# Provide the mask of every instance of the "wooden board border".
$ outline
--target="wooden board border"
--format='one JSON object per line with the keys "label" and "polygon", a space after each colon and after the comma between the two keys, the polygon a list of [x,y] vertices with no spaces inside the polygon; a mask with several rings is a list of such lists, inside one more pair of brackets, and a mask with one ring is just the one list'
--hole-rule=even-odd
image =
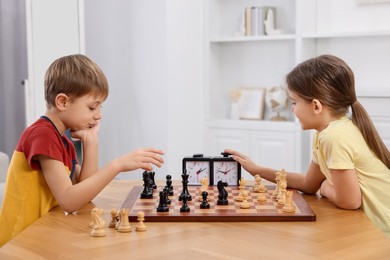
{"label": "wooden board border", "polygon": [[[157,212],[150,214],[145,213],[145,221],[152,222],[287,222],[310,221],[316,221],[316,215],[301,195],[297,190],[293,190],[293,200],[295,204],[299,209],[299,212],[291,213],[270,213],[264,212],[260,213],[232,213],[228,211],[224,212],[219,212],[214,214],[206,213],[208,214],[195,213],[193,209],[188,213],[174,212],[173,211],[161,213]],[[121,208],[130,208],[129,217],[129,222],[137,222],[137,212],[133,212],[132,209],[139,198],[143,188],[142,186],[133,186],[123,204]],[[158,194],[155,190],[153,196],[158,196]],[[148,199],[155,201],[159,198]]]}

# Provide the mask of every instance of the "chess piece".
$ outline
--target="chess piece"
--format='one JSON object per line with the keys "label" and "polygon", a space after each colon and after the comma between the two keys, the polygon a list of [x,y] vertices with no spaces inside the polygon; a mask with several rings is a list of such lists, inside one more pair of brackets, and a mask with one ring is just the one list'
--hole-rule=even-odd
{"label": "chess piece", "polygon": [[139,211],[137,215],[138,219],[137,217],[138,222],[136,226],[135,230],[140,232],[145,231],[146,231],[146,227],[144,223],[145,218],[143,217],[145,216],[144,212],[140,211],[140,213]]}
{"label": "chess piece", "polygon": [[157,189],[157,186],[155,182],[155,173],[153,170],[151,173],[150,171],[151,183],[151,188],[153,189]]}
{"label": "chess piece", "polygon": [[189,175],[187,174],[185,169],[184,168],[184,173],[180,176],[182,176],[182,185],[183,189],[181,194],[179,197],[179,201],[180,201],[185,197],[181,195],[187,195],[186,196],[187,201],[192,201],[192,197],[189,193],[188,188],[188,179]]}
{"label": "chess piece", "polygon": [[166,187],[168,191],[168,195],[170,196],[173,196],[174,195],[172,183],[172,179],[171,175],[167,175],[166,178],[166,184],[165,189]]}
{"label": "chess piece", "polygon": [[209,205],[207,197],[208,197],[208,193],[207,191],[203,191],[202,194],[202,201],[200,205],[200,208],[203,209],[209,209],[210,207],[210,203]]}
{"label": "chess piece", "polygon": [[103,209],[95,208],[93,208],[91,212],[92,222],[93,222],[92,229],[90,235],[96,237],[101,237],[106,235],[105,226],[105,222],[101,216],[103,212]]}
{"label": "chess piece", "polygon": [[169,194],[169,188],[165,187],[163,190],[163,191],[165,198],[165,204],[167,205],[171,205],[171,201],[168,196]]}
{"label": "chess piece", "polygon": [[259,193],[260,192],[261,178],[259,174],[256,174],[255,177],[255,185],[253,187],[253,192]]}
{"label": "chess piece", "polygon": [[295,206],[294,206],[292,198],[293,196],[293,191],[287,191],[286,194],[286,202],[283,208],[282,209],[283,212],[290,213],[294,213],[296,210]]}
{"label": "chess piece", "polygon": [[240,190],[238,195],[237,196],[235,200],[241,202],[242,202],[244,198],[243,197],[243,192],[245,189],[245,181],[243,177],[242,176],[239,182],[239,190]]}
{"label": "chess piece", "polygon": [[153,198],[153,194],[151,189],[152,181],[150,177],[150,173],[146,171],[144,171],[143,174],[143,179],[144,185],[143,183],[144,188],[142,192],[141,193],[140,197],[143,199],[149,199]]}
{"label": "chess piece", "polygon": [[112,209],[111,212],[111,220],[109,224],[109,228],[115,228],[117,221],[117,211],[116,209]]}
{"label": "chess piece", "polygon": [[275,179],[276,185],[276,187],[272,194],[272,197],[275,198],[276,198],[278,194],[280,189],[279,190],[280,186],[280,172],[276,172],[275,175],[276,175]]}
{"label": "chess piece", "polygon": [[278,195],[277,200],[279,205],[284,205],[286,201],[286,191],[287,185],[286,180],[285,182],[284,180],[280,182],[280,191]]}
{"label": "chess piece", "polygon": [[129,222],[128,216],[129,210],[128,208],[122,208],[119,212],[120,220],[120,224],[118,226],[118,231],[123,233],[127,232],[131,232],[131,226]]}
{"label": "chess piece", "polygon": [[157,212],[169,212],[169,207],[167,206],[166,199],[167,198],[166,193],[164,195],[164,191],[160,191],[159,196],[160,200],[159,198],[159,204],[157,208]]}
{"label": "chess piece", "polygon": [[218,180],[217,187],[219,192],[218,196],[217,205],[228,205],[228,199],[227,201],[228,194],[225,188],[226,186],[227,188],[228,184],[227,182],[223,182],[220,180],[219,182]]}
{"label": "chess piece", "polygon": [[181,209],[180,207],[180,212],[190,212],[190,208],[187,203],[189,196],[190,195],[183,193],[185,194],[180,195],[180,199],[183,203]]}
{"label": "chess piece", "polygon": [[209,178],[205,177],[200,180],[201,187],[199,191],[198,201],[201,202],[203,201],[203,197],[202,194],[205,190],[206,192],[208,188],[208,179]]}
{"label": "chess piece", "polygon": [[241,204],[240,203],[240,208],[246,209],[250,208],[250,206],[248,202],[248,191],[244,190],[245,191],[242,191],[243,200]]}
{"label": "chess piece", "polygon": [[259,187],[259,192],[262,193],[266,192],[267,189],[266,189],[265,185],[261,183]]}
{"label": "chess piece", "polygon": [[259,202],[266,202],[267,200],[267,199],[264,192],[261,192],[258,197],[257,200]]}

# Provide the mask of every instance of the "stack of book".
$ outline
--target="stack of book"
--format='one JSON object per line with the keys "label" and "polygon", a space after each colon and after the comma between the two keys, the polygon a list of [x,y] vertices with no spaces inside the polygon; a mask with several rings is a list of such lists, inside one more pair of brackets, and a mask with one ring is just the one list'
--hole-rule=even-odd
{"label": "stack of book", "polygon": [[[265,29],[265,21],[270,18],[273,19],[272,23],[275,24],[276,9],[275,7],[267,6],[262,6],[258,7],[254,6],[249,6],[245,8],[245,36],[257,36],[266,35],[267,33]],[[267,17],[268,13],[271,8],[273,12],[273,17]]]}

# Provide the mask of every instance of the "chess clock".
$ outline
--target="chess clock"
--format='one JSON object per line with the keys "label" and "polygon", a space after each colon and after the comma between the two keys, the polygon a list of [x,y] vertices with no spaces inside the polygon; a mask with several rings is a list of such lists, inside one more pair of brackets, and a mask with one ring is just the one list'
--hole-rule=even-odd
{"label": "chess clock", "polygon": [[183,170],[183,174],[185,172],[189,175],[188,180],[188,185],[200,185],[200,180],[206,176],[209,180],[210,183],[211,165],[211,157],[204,157],[203,154],[195,154],[191,157],[184,157],[183,160],[182,166]]}
{"label": "chess clock", "polygon": [[228,183],[228,185],[233,185],[231,186],[239,185],[239,181],[241,177],[241,165],[231,157],[231,155],[227,153],[221,153],[222,156],[212,158],[212,170],[210,183],[211,185],[215,185],[221,180]]}

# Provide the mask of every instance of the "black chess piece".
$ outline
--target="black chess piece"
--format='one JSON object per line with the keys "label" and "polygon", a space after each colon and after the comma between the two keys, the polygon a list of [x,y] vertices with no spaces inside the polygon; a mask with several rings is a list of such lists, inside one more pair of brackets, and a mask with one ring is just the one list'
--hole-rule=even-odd
{"label": "black chess piece", "polygon": [[225,188],[226,186],[227,188],[228,184],[229,183],[221,181],[218,181],[217,185],[219,193],[217,203],[217,205],[228,205],[228,199],[227,201],[228,194]]}
{"label": "black chess piece", "polygon": [[210,205],[207,200],[208,194],[208,192],[207,191],[203,191],[201,195],[202,195],[202,201],[200,205],[200,208],[203,209],[209,209],[210,207]]}
{"label": "black chess piece", "polygon": [[144,171],[143,174],[144,189],[143,190],[141,193],[140,197],[143,199],[149,199],[153,198],[153,193],[151,189],[151,181],[149,173],[146,171]]}
{"label": "black chess piece", "polygon": [[166,205],[171,205],[171,201],[168,196],[169,192],[169,188],[165,187],[163,190],[165,197]]}
{"label": "black chess piece", "polygon": [[169,189],[168,190],[168,194],[169,196],[173,196],[174,195],[172,183],[172,179],[171,175],[167,175],[166,178],[166,184],[165,188]]}
{"label": "black chess piece", "polygon": [[182,177],[182,184],[183,188],[182,192],[179,197],[179,201],[181,201],[183,197],[182,195],[187,195],[187,201],[191,201],[192,200],[192,196],[190,194],[188,190],[188,179],[189,175],[187,173],[186,175],[186,170],[183,171],[185,172],[181,175]]}
{"label": "black chess piece", "polygon": [[190,208],[187,203],[188,200],[190,196],[187,194],[181,194],[179,200],[181,200],[183,203],[181,209],[180,207],[180,212],[190,212]]}
{"label": "black chess piece", "polygon": [[155,172],[153,171],[151,172],[150,173],[151,181],[151,185],[152,189],[157,189],[157,186],[155,182]]}
{"label": "black chess piece", "polygon": [[169,208],[166,203],[166,193],[165,195],[163,191],[160,191],[159,196],[159,204],[157,208],[157,212],[169,212]]}

